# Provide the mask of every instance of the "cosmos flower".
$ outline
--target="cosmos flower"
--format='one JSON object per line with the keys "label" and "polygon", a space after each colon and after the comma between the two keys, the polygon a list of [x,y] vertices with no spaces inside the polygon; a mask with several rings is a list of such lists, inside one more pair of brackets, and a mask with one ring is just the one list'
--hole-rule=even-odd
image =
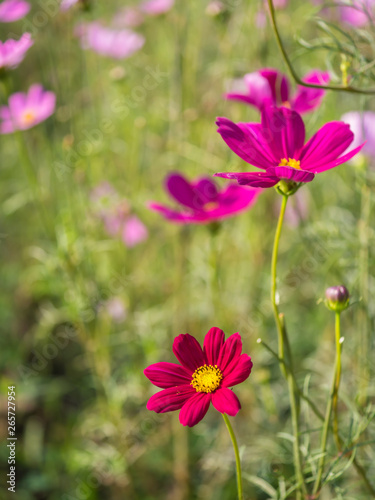
{"label": "cosmos flower", "polygon": [[112,25],[117,28],[132,28],[140,26],[144,20],[144,14],[136,7],[124,7],[116,13],[112,21]]}
{"label": "cosmos flower", "polygon": [[54,93],[43,89],[42,85],[38,84],[34,84],[29,89],[27,94],[19,92],[12,94],[9,98],[8,106],[0,107],[0,134],[6,134],[11,133],[17,130],[26,130],[31,128],[45,120],[53,114],[55,109],[55,104],[56,98]]}
{"label": "cosmos flower", "polygon": [[[352,0],[346,5],[341,3],[331,8],[324,6],[320,13],[326,17],[333,18],[335,13],[338,13],[338,16],[341,21],[356,28],[362,27],[374,21],[374,14],[375,0]],[[323,0],[312,0],[315,5],[324,4]]]}
{"label": "cosmos flower", "polygon": [[65,11],[69,9],[78,3],[79,3],[80,0],[62,0],[60,5],[60,9],[63,11]]}
{"label": "cosmos flower", "polygon": [[138,217],[132,213],[129,203],[125,200],[120,200],[117,191],[107,182],[103,182],[93,190],[90,197],[93,204],[95,213],[103,222],[107,233],[111,236],[120,238],[129,249],[145,241],[148,237],[148,231],[146,227]]}
{"label": "cosmos flower", "polygon": [[14,68],[18,66],[24,58],[27,51],[34,43],[29,33],[24,33],[20,39],[18,40],[9,39],[4,42],[0,42],[0,68]]}
{"label": "cosmos flower", "polygon": [[30,5],[27,1],[21,0],[3,0],[0,4],[0,22],[13,22],[21,19],[29,13],[30,9]]}
{"label": "cosmos flower", "polygon": [[140,9],[145,13],[149,15],[155,16],[166,13],[172,8],[174,4],[174,0],[147,0],[140,4]]}
{"label": "cosmos flower", "polygon": [[241,184],[259,187],[271,187],[283,180],[288,182],[301,183],[311,182],[317,174],[333,168],[347,161],[360,151],[363,145],[361,145],[342,156],[354,139],[354,135],[347,124],[337,121],[327,123],[315,133],[311,139],[305,144],[305,127],[301,117],[297,112],[286,108],[269,107],[262,110],[261,123],[240,123],[236,124],[225,118],[218,118],[217,123],[219,132],[226,143],[237,155],[248,163],[262,170],[261,172],[222,173],[214,174],[220,177],[235,179]]}
{"label": "cosmos flower", "polygon": [[[237,100],[253,106],[261,110],[266,106],[281,106],[289,107],[302,114],[310,111],[320,106],[325,91],[314,88],[309,88],[298,85],[296,93],[291,95],[290,88],[290,84],[286,76],[275,69],[267,68],[262,70],[246,74],[242,80],[238,80],[234,82],[234,86],[231,92],[226,94],[226,98],[230,100]],[[330,81],[329,73],[316,70],[312,70],[302,79],[307,83],[325,85]]]}
{"label": "cosmos flower", "polygon": [[180,410],[179,419],[182,425],[192,427],[201,421],[206,414],[211,402],[218,411],[234,417],[241,408],[238,398],[230,388],[243,382],[249,377],[253,364],[250,357],[246,354],[242,354],[242,343],[240,335],[236,333],[232,335],[226,340],[224,333],[221,329],[214,327],[207,332],[204,340],[203,349],[195,338],[188,334],[181,334],[174,339],[173,351],[180,364],[161,362],[151,365],[143,371],[146,376],[155,386],[164,389],[151,397],[147,404],[147,408],[158,413]]}
{"label": "cosmos flower", "polygon": [[202,177],[191,183],[183,176],[179,173],[169,174],[166,180],[166,189],[171,197],[180,205],[180,209],[175,209],[153,202],[149,204],[149,208],[160,213],[167,219],[177,223],[184,224],[194,223],[199,224],[205,224],[220,220],[234,215],[248,208],[254,204],[261,191],[260,189],[250,189],[239,186],[235,184],[229,184],[219,192],[215,184],[210,178]]}
{"label": "cosmos flower", "polygon": [[130,30],[124,29],[118,30],[105,27],[98,22],[91,22],[93,23],[82,24],[77,31],[77,35],[81,38],[81,44],[83,49],[91,49],[99,54],[117,59],[122,59],[127,58],[143,47],[146,39],[141,35]]}
{"label": "cosmos flower", "polygon": [[353,146],[356,147],[366,141],[361,152],[372,159],[375,157],[375,113],[371,111],[361,112],[354,111],[346,113],[341,117],[342,121],[348,123],[354,134]]}

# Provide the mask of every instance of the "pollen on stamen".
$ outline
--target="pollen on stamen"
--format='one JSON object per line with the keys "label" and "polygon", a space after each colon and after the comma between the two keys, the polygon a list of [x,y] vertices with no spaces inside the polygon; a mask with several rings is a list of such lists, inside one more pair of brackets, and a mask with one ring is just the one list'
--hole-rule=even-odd
{"label": "pollen on stamen", "polygon": [[296,169],[300,169],[301,168],[300,163],[300,161],[289,157],[289,159],[284,158],[280,160],[280,162],[278,166],[288,166]]}
{"label": "pollen on stamen", "polygon": [[196,369],[192,376],[192,380],[190,384],[195,388],[197,392],[201,392],[210,393],[214,392],[220,385],[221,381],[223,377],[221,370],[215,365],[206,365],[206,364]]}

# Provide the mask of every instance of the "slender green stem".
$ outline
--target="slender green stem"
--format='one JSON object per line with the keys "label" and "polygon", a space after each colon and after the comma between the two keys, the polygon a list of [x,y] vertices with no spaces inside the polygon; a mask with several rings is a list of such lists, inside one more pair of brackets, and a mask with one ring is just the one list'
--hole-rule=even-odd
{"label": "slender green stem", "polygon": [[[321,455],[318,466],[318,472],[313,491],[314,495],[316,495],[320,489],[324,470],[326,456],[327,444],[330,427],[330,423],[332,412],[337,404],[337,394],[341,371],[341,356],[340,333],[340,312],[336,312],[335,332],[336,340],[336,355],[334,372],[331,391],[328,399],[323,427],[321,442]],[[334,422],[333,427],[336,443],[341,450],[341,441],[338,432],[338,425],[335,431],[335,424]]]}
{"label": "slender green stem", "polygon": [[232,442],[234,450],[236,462],[237,489],[238,491],[238,500],[244,500],[243,494],[242,483],[241,468],[239,451],[237,441],[231,424],[227,415],[223,413],[222,415],[230,435]]}
{"label": "slender green stem", "polygon": [[337,408],[338,402],[338,394],[341,376],[341,353],[342,345],[340,341],[341,336],[340,331],[340,312],[335,312],[335,332],[336,354],[337,363],[336,372],[335,387],[333,397],[333,432],[337,448],[341,451],[341,443],[339,435],[338,422],[338,412]]}
{"label": "slender green stem", "polygon": [[[279,244],[288,197],[287,195],[283,195],[281,207],[274,241],[271,268],[271,300],[276,324],[278,332],[278,356],[280,364],[280,369],[287,380],[288,384],[291,412],[294,439],[293,446],[294,460],[298,485],[298,498],[301,492],[306,496],[307,494],[307,489],[304,478],[303,473],[299,442],[299,392],[293,371],[292,357],[285,322],[284,315],[279,313],[277,295],[277,263]],[[287,354],[287,360],[285,360],[285,349]]]}
{"label": "slender green stem", "polygon": [[278,338],[280,365],[280,369],[284,376],[287,376],[286,366],[283,362],[285,355],[285,330],[283,327],[283,323],[280,317],[277,302],[277,263],[279,243],[288,199],[289,198],[283,194],[281,207],[273,246],[271,269],[271,300],[276,324],[278,332]]}
{"label": "slender green stem", "polygon": [[301,79],[296,72],[292,64],[284,46],[277,26],[275,10],[272,0],[268,0],[268,4],[270,13],[271,22],[276,38],[280,51],[291,75],[297,84],[305,87],[312,88],[317,88],[325,90],[343,91],[352,93],[361,94],[365,94],[370,95],[375,94],[375,88],[362,89],[348,85],[323,85],[307,83],[302,80]]}

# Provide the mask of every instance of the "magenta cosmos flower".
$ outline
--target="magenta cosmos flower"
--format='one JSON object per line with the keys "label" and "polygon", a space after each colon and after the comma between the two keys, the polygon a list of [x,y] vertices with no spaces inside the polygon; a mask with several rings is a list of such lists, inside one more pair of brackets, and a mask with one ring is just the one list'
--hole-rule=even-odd
{"label": "magenta cosmos flower", "polygon": [[130,30],[124,29],[120,30],[112,29],[103,26],[98,22],[92,22],[92,23],[81,25],[78,30],[78,34],[81,38],[81,44],[83,49],[91,49],[99,54],[117,59],[122,59],[127,58],[140,49],[141,49],[145,42],[145,38],[141,35]]}
{"label": "magenta cosmos flower", "polygon": [[164,389],[151,397],[147,404],[147,408],[158,413],[180,410],[179,419],[182,425],[192,427],[202,420],[206,414],[211,402],[218,411],[234,417],[241,408],[238,398],[230,388],[243,382],[249,377],[253,364],[250,357],[246,354],[242,354],[242,343],[240,335],[236,333],[225,340],[224,332],[220,329],[213,327],[207,333],[204,340],[203,349],[195,338],[188,334],[182,334],[175,338],[173,346],[173,351],[180,364],[161,362],[152,365],[145,369],[144,373],[151,382],[158,387]]}
{"label": "magenta cosmos flower", "polygon": [[166,189],[173,200],[182,206],[182,209],[176,210],[160,204],[153,202],[149,204],[149,208],[160,213],[167,219],[177,223],[184,224],[194,223],[197,224],[205,224],[224,219],[234,215],[248,208],[254,204],[262,189],[251,189],[239,186],[235,184],[229,184],[219,192],[215,184],[210,178],[202,177],[191,183],[183,176],[179,173],[169,174],[166,180]]}
{"label": "magenta cosmos flower", "polygon": [[297,183],[304,183],[311,182],[317,174],[333,168],[347,161],[360,151],[363,145],[359,146],[342,156],[354,139],[354,135],[347,124],[337,121],[326,123],[305,145],[305,127],[302,119],[297,112],[286,108],[269,107],[262,110],[261,123],[240,123],[236,124],[225,118],[218,118],[217,123],[219,132],[226,143],[237,155],[248,163],[262,170],[262,172],[220,173],[214,175],[237,180],[239,184],[260,187],[273,187],[282,180]]}
{"label": "magenta cosmos flower", "polygon": [[5,0],[0,3],[0,22],[13,22],[21,19],[29,13],[30,9],[30,5],[27,1],[21,0]]}
{"label": "magenta cosmos flower", "polygon": [[[326,91],[320,89],[298,86],[295,95],[291,95],[289,82],[285,75],[274,69],[267,68],[262,70],[246,74],[242,80],[237,80],[232,91],[226,94],[226,98],[230,100],[237,100],[253,106],[261,110],[268,105],[289,107],[302,114],[311,111],[319,106]],[[302,80],[308,83],[323,85],[327,84],[330,78],[328,72],[314,70],[307,74]]]}
{"label": "magenta cosmos flower", "polygon": [[24,58],[27,51],[33,45],[33,41],[29,33],[24,33],[20,39],[16,40],[10,39],[4,42],[0,42],[0,68],[13,68],[17,67]]}
{"label": "magenta cosmos flower", "polygon": [[42,85],[38,84],[34,84],[30,88],[27,94],[19,92],[10,96],[8,106],[0,107],[0,134],[6,134],[11,133],[17,130],[24,130],[29,129],[50,117],[53,113],[55,109],[55,93],[48,91],[44,91]]}

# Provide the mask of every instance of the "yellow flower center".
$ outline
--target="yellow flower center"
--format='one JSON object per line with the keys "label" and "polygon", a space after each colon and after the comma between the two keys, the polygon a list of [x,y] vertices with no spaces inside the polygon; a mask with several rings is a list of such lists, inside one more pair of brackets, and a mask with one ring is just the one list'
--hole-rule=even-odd
{"label": "yellow flower center", "polygon": [[29,125],[33,123],[35,120],[35,114],[31,111],[27,111],[23,114],[22,119],[22,120],[25,125]]}
{"label": "yellow flower center", "polygon": [[195,388],[197,392],[211,393],[215,391],[220,385],[221,381],[223,377],[221,370],[217,366],[209,365],[205,365],[200,367],[193,372],[192,380],[190,384]]}
{"label": "yellow flower center", "polygon": [[296,160],[292,158],[290,158],[287,160],[286,158],[282,158],[284,159],[281,159],[279,165],[277,166],[288,166],[297,169],[301,169],[300,162],[299,160]]}
{"label": "yellow flower center", "polygon": [[205,204],[204,205],[203,207],[204,211],[211,211],[216,209],[219,208],[219,203],[217,202],[209,202]]}

